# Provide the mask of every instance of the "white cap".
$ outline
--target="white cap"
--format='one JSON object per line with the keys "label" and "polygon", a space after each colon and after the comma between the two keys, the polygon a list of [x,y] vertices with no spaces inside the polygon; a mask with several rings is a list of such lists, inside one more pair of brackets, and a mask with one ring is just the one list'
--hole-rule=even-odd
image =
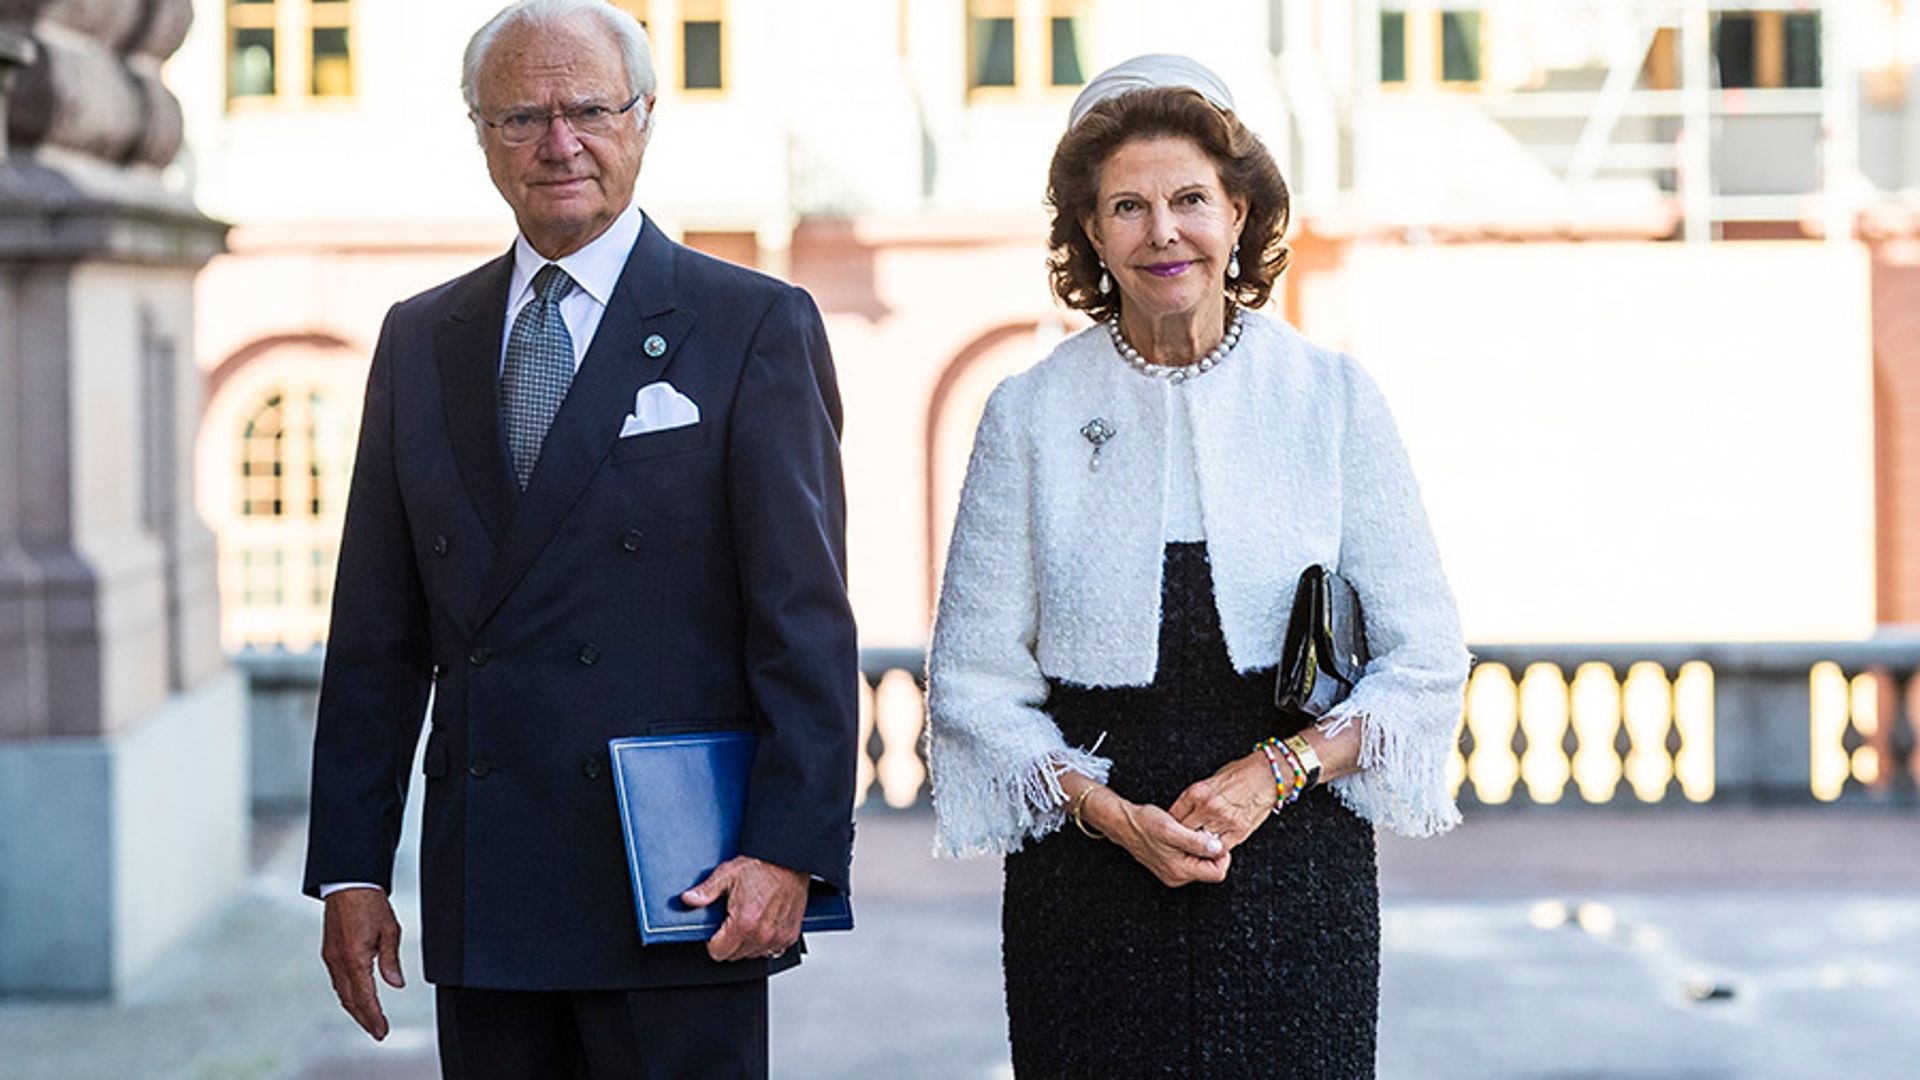
{"label": "white cap", "polygon": [[1222,111],[1234,111],[1233,98],[1225,83],[1208,68],[1189,57],[1175,54],[1145,54],[1122,62],[1099,74],[1086,85],[1076,99],[1070,112],[1069,129],[1075,126],[1098,103],[1131,91],[1169,87],[1182,87],[1194,90]]}

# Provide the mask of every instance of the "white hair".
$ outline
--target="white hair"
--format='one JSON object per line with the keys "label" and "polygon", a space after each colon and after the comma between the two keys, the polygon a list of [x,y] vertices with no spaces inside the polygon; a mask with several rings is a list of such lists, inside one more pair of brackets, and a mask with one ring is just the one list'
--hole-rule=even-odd
{"label": "white hair", "polygon": [[650,118],[646,100],[655,94],[657,84],[646,30],[633,15],[602,0],[518,0],[497,13],[471,37],[464,54],[461,89],[478,133],[482,135],[477,80],[494,43],[503,31],[514,26],[550,27],[567,22],[584,12],[599,19],[620,50],[630,91],[641,98],[632,111],[637,128],[645,129]]}

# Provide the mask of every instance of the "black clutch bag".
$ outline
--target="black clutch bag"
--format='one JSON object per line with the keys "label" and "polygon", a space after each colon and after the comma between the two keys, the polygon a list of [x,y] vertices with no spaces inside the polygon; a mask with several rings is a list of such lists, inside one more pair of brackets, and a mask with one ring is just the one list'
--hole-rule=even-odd
{"label": "black clutch bag", "polygon": [[1306,568],[1299,578],[1276,677],[1275,704],[1286,715],[1303,726],[1320,717],[1348,697],[1362,673],[1369,656],[1359,599],[1346,579],[1317,563]]}

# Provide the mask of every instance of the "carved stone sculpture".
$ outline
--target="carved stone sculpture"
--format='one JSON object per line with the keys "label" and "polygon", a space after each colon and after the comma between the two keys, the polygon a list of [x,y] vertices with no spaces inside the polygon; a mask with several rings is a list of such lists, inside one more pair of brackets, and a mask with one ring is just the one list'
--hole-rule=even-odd
{"label": "carved stone sculpture", "polygon": [[160,79],[160,63],[182,44],[192,19],[192,0],[0,0],[0,30],[23,34],[37,46],[38,59],[22,69],[8,104],[7,128],[13,148],[59,147],[118,165],[165,166],[179,149],[183,133],[180,106]]}

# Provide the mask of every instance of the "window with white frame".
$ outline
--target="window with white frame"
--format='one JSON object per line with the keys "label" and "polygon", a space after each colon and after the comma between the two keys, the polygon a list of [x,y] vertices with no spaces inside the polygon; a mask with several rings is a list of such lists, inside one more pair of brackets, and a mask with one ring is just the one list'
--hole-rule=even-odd
{"label": "window with white frame", "polygon": [[1821,15],[1817,12],[1752,11],[1718,13],[1713,20],[1713,50],[1719,86],[1733,88],[1815,88],[1821,85]]}
{"label": "window with white frame", "polygon": [[351,0],[229,0],[227,7],[227,96],[230,103],[253,101],[290,102],[350,98],[354,92]]}
{"label": "window with white frame", "polygon": [[[1724,88],[1751,89],[1817,88],[1822,85],[1821,38],[1821,17],[1818,12],[1754,11],[1718,11],[1711,18],[1711,48],[1716,84]],[[1681,37],[1673,27],[1657,30],[1644,65],[1645,84],[1654,89],[1674,90],[1679,83]]]}
{"label": "window with white frame", "polygon": [[1086,21],[1084,0],[968,0],[966,17],[967,87],[970,94],[1032,96],[1063,88],[1077,88],[1086,81],[1085,35]]}
{"label": "window with white frame", "polygon": [[1484,77],[1486,39],[1483,13],[1478,6],[1409,2],[1385,7],[1380,11],[1379,36],[1380,55],[1379,82],[1388,87],[1465,87],[1478,85]]}
{"label": "window with white frame", "polygon": [[612,0],[616,5],[634,16],[647,30],[656,65],[664,81],[675,89],[696,95],[719,94],[730,89],[730,26],[726,0],[682,0],[666,14],[678,16],[663,23],[650,0]]}

